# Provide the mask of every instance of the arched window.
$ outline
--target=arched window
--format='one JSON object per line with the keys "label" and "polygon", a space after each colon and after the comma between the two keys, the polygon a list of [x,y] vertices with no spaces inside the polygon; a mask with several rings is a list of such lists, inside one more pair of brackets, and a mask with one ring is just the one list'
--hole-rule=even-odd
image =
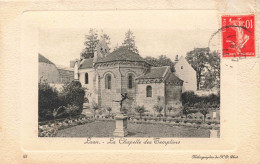
{"label": "arched window", "polygon": [[152,97],[152,87],[151,86],[147,86],[146,91],[146,97]]}
{"label": "arched window", "polygon": [[105,83],[105,88],[107,89],[111,89],[111,76],[109,73],[107,76],[106,74]]}
{"label": "arched window", "polygon": [[130,74],[128,76],[128,88],[131,89],[133,88],[134,82],[133,76],[134,75]]}
{"label": "arched window", "polygon": [[88,77],[88,73],[85,73],[85,84],[88,84],[89,80]]}

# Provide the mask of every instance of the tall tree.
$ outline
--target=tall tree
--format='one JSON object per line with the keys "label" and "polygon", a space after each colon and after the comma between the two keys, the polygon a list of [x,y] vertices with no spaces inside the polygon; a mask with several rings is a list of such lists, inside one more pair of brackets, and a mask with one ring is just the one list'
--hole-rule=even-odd
{"label": "tall tree", "polygon": [[205,81],[204,86],[209,89],[215,87],[220,88],[220,58],[219,54],[215,51],[211,53],[210,53],[208,57],[209,57],[208,61],[210,68],[209,66],[209,71],[206,73],[205,77]]}
{"label": "tall tree", "polygon": [[121,44],[124,46],[128,47],[128,49],[136,53],[138,53],[138,50],[136,46],[135,45],[135,36],[134,36],[132,31],[129,29],[125,34],[125,39],[123,43]]}
{"label": "tall tree", "polygon": [[81,58],[93,58],[94,56],[95,49],[97,44],[98,44],[99,40],[98,39],[98,34],[96,29],[92,28],[89,30],[89,34],[87,35],[85,35],[86,42],[85,40],[84,45],[86,46],[85,49],[84,48],[81,54]]}
{"label": "tall tree", "polygon": [[203,87],[202,86],[201,84],[204,83],[203,88],[207,88],[210,89],[217,85],[215,82],[219,81],[220,73],[220,59],[217,53],[215,52],[210,52],[209,48],[195,48],[195,49],[187,53],[186,58],[186,59],[191,66],[195,69],[196,73],[197,85],[197,90],[199,90]]}
{"label": "tall tree", "polygon": [[174,64],[170,58],[169,58],[165,55],[161,55],[157,58],[151,57],[149,56],[144,59],[151,64],[156,67],[165,66],[170,66],[172,72],[175,72],[174,65]]}
{"label": "tall tree", "polygon": [[191,66],[193,67],[196,72],[197,86],[197,90],[200,90],[201,83],[202,79],[203,73],[204,72],[206,67],[207,67],[207,58],[209,52],[209,48],[195,48],[194,50],[187,53],[186,58],[186,59]]}
{"label": "tall tree", "polygon": [[[101,34],[99,39],[98,31],[96,29],[92,28],[89,30],[89,34],[85,36],[86,40],[84,43],[85,47],[86,46],[81,53],[81,57],[82,59],[93,58],[94,56],[95,50],[96,52],[96,47],[99,41],[104,39],[106,43],[108,46],[109,47],[110,43],[111,44],[109,35],[104,33],[103,32],[101,29]],[[109,49],[110,51],[110,48]]]}

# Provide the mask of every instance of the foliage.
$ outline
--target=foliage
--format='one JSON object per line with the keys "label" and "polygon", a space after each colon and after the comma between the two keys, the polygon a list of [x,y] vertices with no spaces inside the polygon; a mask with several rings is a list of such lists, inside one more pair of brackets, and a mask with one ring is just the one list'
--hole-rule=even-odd
{"label": "foliage", "polygon": [[109,117],[110,115],[110,111],[111,113],[112,109],[111,107],[107,107],[106,109],[109,113]]}
{"label": "foliage", "polygon": [[174,110],[174,107],[172,106],[168,106],[167,109],[169,112],[169,113]]}
{"label": "foliage", "polygon": [[105,112],[105,109],[102,109],[102,108],[98,110],[98,114],[101,115]]}
{"label": "foliage", "polygon": [[86,42],[85,40],[84,45],[86,46],[84,50],[82,51],[81,56],[81,57],[86,59],[87,58],[93,58],[94,56],[95,49],[97,44],[98,44],[99,40],[98,39],[98,34],[96,29],[91,28],[89,31],[89,34],[87,35],[85,35]]}
{"label": "foliage", "polygon": [[56,125],[54,126],[48,126],[45,128],[39,128],[38,135],[40,137],[55,137],[58,131],[58,127]]}
{"label": "foliage", "polygon": [[59,107],[61,105],[61,101],[58,95],[58,92],[47,83],[43,82],[45,83],[38,83],[38,111],[39,109],[38,114],[39,120],[44,120],[53,119],[53,113],[54,109]]}
{"label": "foliage", "polygon": [[209,68],[208,66],[209,71],[205,74],[205,81],[203,87],[206,89],[210,89],[214,87],[219,88],[220,88],[220,58],[218,54],[215,51],[209,54],[211,55],[208,56],[208,60]]}
{"label": "foliage", "polygon": [[182,110],[183,113],[186,117],[187,120],[187,115],[189,114],[189,110],[185,105]]}
{"label": "foliage", "polygon": [[204,106],[201,110],[200,108],[200,113],[202,114],[204,118],[204,123],[205,121],[206,116],[209,112],[208,108],[204,108]]}
{"label": "foliage", "polygon": [[208,47],[206,48],[196,48],[193,50],[187,53],[186,58],[186,59],[191,66],[193,67],[196,72],[197,86],[197,90],[200,90],[203,86],[203,88],[207,88],[209,89],[215,87],[213,86],[219,87],[220,67],[220,58],[216,52],[210,52],[209,48]]}
{"label": "foliage", "polygon": [[110,37],[106,34],[102,34],[100,37],[100,39],[98,38],[98,31],[96,29],[92,28],[91,28],[88,35],[85,35],[86,42],[85,40],[84,45],[86,46],[81,53],[81,58],[86,59],[95,57],[94,56],[94,52],[96,51],[96,47],[99,41],[101,39],[104,39],[106,42],[108,46],[110,43]]}
{"label": "foliage", "polygon": [[219,107],[220,103],[220,95],[211,94],[207,96],[200,96],[196,95],[193,91],[188,91],[183,93],[182,94],[182,101],[183,105],[190,107],[200,107],[201,104],[199,103],[204,102],[202,103],[207,104],[208,107],[217,108]]}
{"label": "foliage", "polygon": [[166,118],[166,108],[163,107],[164,105],[163,97],[159,96],[157,98],[157,103],[158,104],[154,105],[153,109],[161,115],[162,110],[164,110],[164,115]]}
{"label": "foliage", "polygon": [[163,111],[163,106],[159,105],[160,104],[155,104],[153,107],[155,111],[159,113],[161,116],[162,109]]}
{"label": "foliage", "polygon": [[125,46],[130,50],[138,54],[138,50],[136,46],[135,45],[135,37],[132,31],[129,29],[125,34],[125,38],[123,43],[121,44],[124,46]]}
{"label": "foliage", "polygon": [[192,91],[185,91],[187,92],[183,92],[181,96],[182,96],[182,101],[183,105],[188,106],[192,106],[196,103],[197,99],[197,95],[194,95],[196,94]]}
{"label": "foliage", "polygon": [[54,109],[53,112],[53,117],[55,121],[56,119],[57,118],[64,116],[64,112],[66,109],[66,107],[65,106],[61,106],[59,107]]}
{"label": "foliage", "polygon": [[64,85],[62,90],[60,94],[59,95],[58,91],[51,87],[49,84],[45,83],[40,83],[38,84],[39,96],[39,102],[38,100],[39,106],[39,120],[42,121],[54,119],[64,117],[71,116],[71,115],[71,113],[66,112],[68,105],[73,105],[77,107],[77,110],[73,110],[76,112],[72,114],[73,115],[79,114],[83,111],[82,110],[84,99],[84,94],[85,94],[84,90],[79,82],[72,82]]}
{"label": "foliage", "polygon": [[84,89],[79,81],[73,81],[69,83],[66,83],[63,87],[63,88],[61,92],[61,96],[63,101],[63,103],[66,107],[67,104],[72,105],[73,105],[77,106],[79,110],[78,109],[77,114],[81,114],[82,110],[83,110],[83,106],[85,93],[85,89]]}
{"label": "foliage", "polygon": [[65,112],[68,114],[70,119],[73,118],[70,116],[75,115],[78,113],[79,107],[75,105],[72,105],[68,104],[65,108]]}
{"label": "foliage", "polygon": [[142,119],[142,113],[146,112],[145,111],[145,107],[143,106],[139,106],[138,104],[135,108],[135,111],[140,114],[140,119]]}
{"label": "foliage", "polygon": [[145,58],[146,61],[152,65],[156,67],[166,66],[170,66],[172,72],[175,72],[174,63],[172,60],[165,55],[160,55],[158,58],[152,57],[149,56]]}
{"label": "foliage", "polygon": [[92,101],[91,108],[93,110],[94,118],[96,114],[96,111],[100,110],[99,109],[99,105],[94,101]]}

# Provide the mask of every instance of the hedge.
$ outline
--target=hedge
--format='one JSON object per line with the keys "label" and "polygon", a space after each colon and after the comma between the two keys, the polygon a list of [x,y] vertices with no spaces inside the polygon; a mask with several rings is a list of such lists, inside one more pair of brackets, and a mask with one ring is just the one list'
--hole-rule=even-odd
{"label": "hedge", "polygon": [[207,96],[200,96],[196,95],[193,91],[189,91],[182,93],[182,102],[184,106],[193,107],[194,107],[200,104],[200,103],[204,103],[205,104],[209,107],[214,108],[219,108],[220,104],[220,95],[211,94]]}

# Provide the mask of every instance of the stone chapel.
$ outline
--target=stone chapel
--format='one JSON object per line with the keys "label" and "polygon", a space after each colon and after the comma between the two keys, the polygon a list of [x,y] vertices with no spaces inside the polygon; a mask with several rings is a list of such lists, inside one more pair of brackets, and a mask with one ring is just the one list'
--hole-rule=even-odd
{"label": "stone chapel", "polygon": [[100,41],[96,47],[96,51],[93,58],[79,60],[74,62],[74,79],[81,82],[82,86],[86,88],[86,96],[88,99],[90,104],[94,101],[101,107],[112,107],[113,111],[119,110],[120,108],[119,103],[113,101],[121,99],[121,93],[127,93],[130,99],[124,102],[123,106],[127,108],[131,107],[134,105],[144,105],[145,109],[151,112],[154,112],[153,107],[156,103],[160,103],[165,109],[169,106],[180,107],[182,106],[181,97],[183,82],[175,73],[171,71],[169,66],[158,67],[154,67],[143,59],[140,55],[131,51],[126,47],[121,47],[110,53],[108,48],[104,41]]}

